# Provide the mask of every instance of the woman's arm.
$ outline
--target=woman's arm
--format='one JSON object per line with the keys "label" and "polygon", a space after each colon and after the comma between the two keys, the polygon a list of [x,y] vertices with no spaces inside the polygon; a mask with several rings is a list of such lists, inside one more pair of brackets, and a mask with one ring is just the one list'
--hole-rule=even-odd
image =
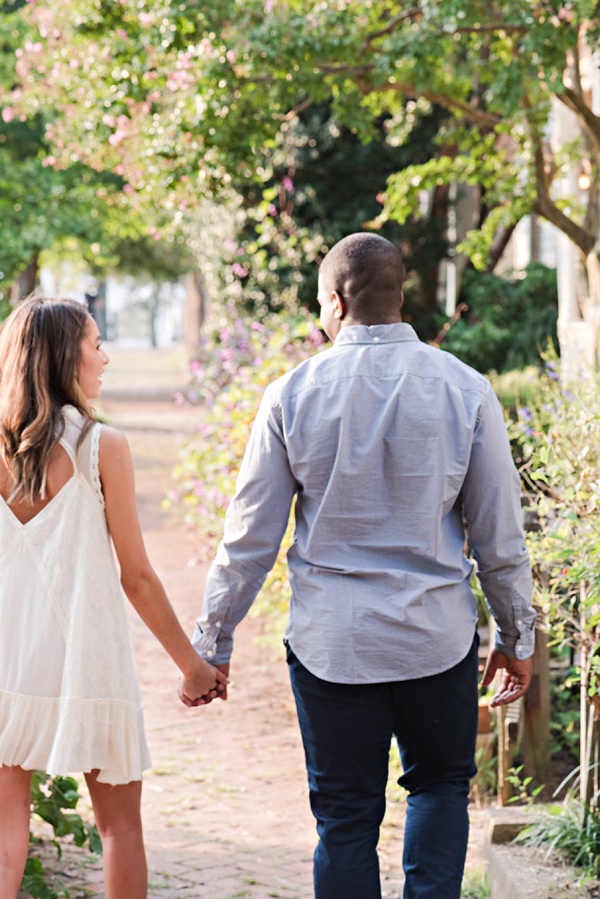
{"label": "woman's arm", "polygon": [[146,552],[136,506],[134,471],[129,445],[124,435],[110,427],[102,427],[99,451],[99,470],[104,497],[109,532],[113,542],[119,563],[123,589],[137,612],[171,657],[182,673],[183,681],[180,691],[192,701],[212,692],[212,698],[217,695],[217,687],[226,685],[226,679],[222,673],[199,657],[185,634],[169,601],[163,586],[151,565]]}

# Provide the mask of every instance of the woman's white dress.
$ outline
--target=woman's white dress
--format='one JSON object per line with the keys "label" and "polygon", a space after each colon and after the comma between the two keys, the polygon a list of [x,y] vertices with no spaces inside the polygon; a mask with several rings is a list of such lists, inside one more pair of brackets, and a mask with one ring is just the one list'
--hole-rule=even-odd
{"label": "woman's white dress", "polygon": [[101,425],[95,423],[77,449],[83,419],[75,409],[65,406],[65,430],[60,442],[72,461],[74,473],[57,495],[30,521],[22,525],[0,496],[0,764],[43,770],[53,775],[100,769],[98,780],[115,785],[140,779],[150,760],[144,733],[143,714],[126,605],[107,528],[98,465],[98,454]]}

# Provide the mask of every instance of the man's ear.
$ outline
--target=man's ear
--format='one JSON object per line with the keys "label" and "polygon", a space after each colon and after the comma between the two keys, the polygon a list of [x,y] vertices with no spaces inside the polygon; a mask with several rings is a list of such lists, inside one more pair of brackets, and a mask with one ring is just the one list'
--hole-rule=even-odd
{"label": "man's ear", "polygon": [[401,310],[404,304],[404,294],[402,290],[400,293],[400,300],[399,307]]}
{"label": "man's ear", "polygon": [[335,290],[331,291],[331,295],[333,310],[333,317],[336,319],[341,320],[344,318],[346,311],[346,305],[340,294]]}

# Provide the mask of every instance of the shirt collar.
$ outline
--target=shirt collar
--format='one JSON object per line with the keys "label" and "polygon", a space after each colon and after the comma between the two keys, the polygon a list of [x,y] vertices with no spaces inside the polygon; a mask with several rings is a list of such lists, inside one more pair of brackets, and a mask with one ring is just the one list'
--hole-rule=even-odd
{"label": "shirt collar", "polygon": [[84,418],[81,412],[75,407],[69,404],[62,406],[62,413],[65,418],[72,422],[76,424],[81,424]]}
{"label": "shirt collar", "polygon": [[390,324],[362,325],[346,326],[339,331],[334,343],[335,347],[352,344],[367,344],[388,343],[410,341],[419,341],[418,337],[412,326],[407,323],[401,322]]}

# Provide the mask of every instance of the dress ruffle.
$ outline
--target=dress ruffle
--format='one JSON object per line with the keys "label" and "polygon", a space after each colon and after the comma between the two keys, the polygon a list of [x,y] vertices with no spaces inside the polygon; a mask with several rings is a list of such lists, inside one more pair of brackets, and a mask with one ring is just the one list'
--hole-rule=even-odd
{"label": "dress ruffle", "polygon": [[138,708],[129,703],[107,700],[77,700],[65,698],[42,698],[9,693],[0,693],[0,765],[18,765],[29,770],[40,769],[54,776],[99,769],[98,781],[115,785],[141,779],[142,774],[151,764],[144,733],[142,706]]}

